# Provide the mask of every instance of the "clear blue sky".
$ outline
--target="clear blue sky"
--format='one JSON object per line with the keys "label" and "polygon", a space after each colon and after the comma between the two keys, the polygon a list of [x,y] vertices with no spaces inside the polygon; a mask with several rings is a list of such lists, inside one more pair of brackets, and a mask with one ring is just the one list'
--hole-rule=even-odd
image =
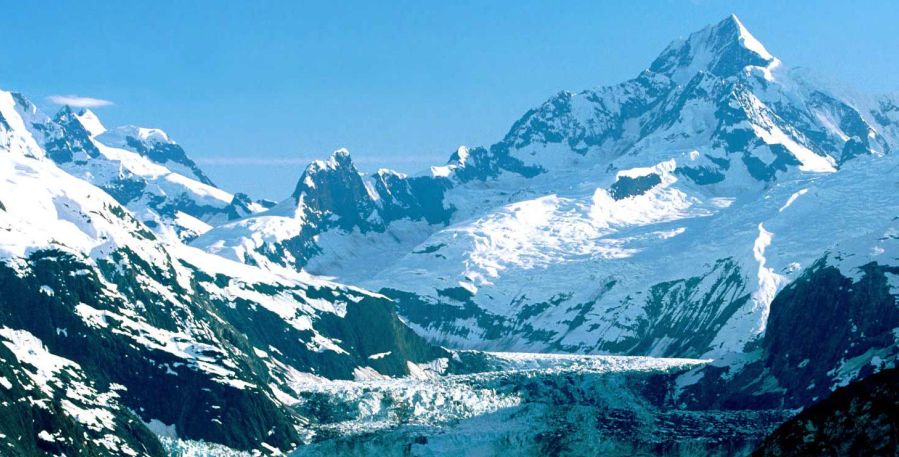
{"label": "clear blue sky", "polygon": [[110,100],[115,104],[95,109],[107,125],[132,124],[164,128],[225,189],[278,199],[288,196],[307,160],[325,157],[335,148],[347,146],[363,171],[386,166],[413,173],[433,163],[442,163],[457,146],[489,144],[500,138],[521,114],[561,89],[577,90],[623,81],[639,73],[671,41],[735,12],[753,34],[788,65],[805,67],[868,92],[899,90],[899,2],[661,1],[568,1],[315,2],[160,1],[128,2],[28,2],[1,0],[0,88],[20,91],[48,107],[47,96],[73,94]]}

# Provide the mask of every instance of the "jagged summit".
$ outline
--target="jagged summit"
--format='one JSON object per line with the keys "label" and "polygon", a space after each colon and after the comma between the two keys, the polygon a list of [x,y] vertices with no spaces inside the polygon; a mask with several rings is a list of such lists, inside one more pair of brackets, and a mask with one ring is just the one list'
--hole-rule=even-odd
{"label": "jagged summit", "polygon": [[327,161],[317,160],[312,162],[307,168],[307,173],[325,169],[334,169],[343,168],[348,169],[354,167],[350,153],[346,148],[342,148],[335,150]]}
{"label": "jagged summit", "polygon": [[679,83],[685,83],[697,73],[703,71],[722,77],[733,76],[748,66],[768,67],[778,61],[746,28],[735,15],[731,15],[720,22],[693,33],[685,39],[672,42],[651,65],[649,71],[666,74]]}
{"label": "jagged summit", "polygon": [[325,184],[319,181],[332,179],[337,176],[341,176],[344,180],[349,179],[353,181],[359,180],[359,185],[362,185],[359,173],[352,161],[349,151],[345,147],[334,151],[328,160],[316,160],[312,162],[307,166],[299,180],[291,198],[298,199],[302,194],[318,187],[316,184]]}
{"label": "jagged summit", "polygon": [[92,137],[103,133],[107,130],[96,114],[89,110],[83,109],[76,113],[70,106],[65,105],[58,111],[53,120],[58,123],[66,126],[67,128],[75,130],[87,136]]}
{"label": "jagged summit", "polygon": [[[217,188],[181,147],[173,142],[161,130],[129,126],[107,129],[95,112],[87,109],[75,110],[70,106],[63,106],[52,118],[43,112],[22,94],[12,93],[5,102],[12,115],[7,118],[21,120],[22,124],[15,129],[35,142],[34,149],[41,150],[67,173],[96,185],[134,213],[142,221],[164,236],[189,238],[208,230],[210,226],[237,217],[229,206],[234,196]],[[254,206],[254,210],[262,210],[262,206]]]}
{"label": "jagged summit", "polygon": [[0,150],[6,150],[12,153],[22,155],[28,157],[43,157],[45,153],[31,135],[22,135],[21,133],[25,128],[25,120],[18,113],[17,108],[23,98],[21,94],[8,92],[4,91],[0,88],[0,133],[4,134],[0,139]]}
{"label": "jagged summit", "polygon": [[107,145],[135,152],[149,159],[154,162],[165,166],[174,171],[196,180],[204,184],[215,187],[214,183],[186,153],[183,148],[170,138],[166,132],[158,128],[149,128],[132,125],[124,125],[109,130],[97,136],[97,140]]}
{"label": "jagged summit", "polygon": [[375,209],[374,203],[361,176],[353,164],[347,149],[339,149],[333,153],[328,161],[315,161],[308,166],[299,181],[292,197],[298,204],[318,213],[331,212],[339,217],[341,226],[350,231],[354,225],[364,224]]}

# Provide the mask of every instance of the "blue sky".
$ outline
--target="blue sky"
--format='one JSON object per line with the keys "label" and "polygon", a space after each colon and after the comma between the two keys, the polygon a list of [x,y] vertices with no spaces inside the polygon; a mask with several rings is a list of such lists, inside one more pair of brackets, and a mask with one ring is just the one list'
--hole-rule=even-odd
{"label": "blue sky", "polygon": [[827,77],[844,81],[864,92],[899,91],[899,34],[895,33],[899,2],[651,1],[627,2],[568,1],[336,2],[25,2],[0,0],[3,13],[0,28],[0,89],[20,91],[52,110],[51,96],[77,95],[113,102],[95,109],[107,125],[134,124],[165,129],[223,188],[280,200],[291,192],[305,163],[347,146],[361,169],[369,171],[384,166],[412,173],[444,161],[457,146],[489,144],[499,139],[520,115],[561,89],[577,90],[624,81],[643,70],[669,42],[735,12],[751,32],[787,65],[808,67]]}

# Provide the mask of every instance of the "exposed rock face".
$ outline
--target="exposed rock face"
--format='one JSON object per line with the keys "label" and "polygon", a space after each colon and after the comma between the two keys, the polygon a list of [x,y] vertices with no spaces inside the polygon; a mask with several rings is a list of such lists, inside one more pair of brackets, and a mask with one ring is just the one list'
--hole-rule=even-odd
{"label": "exposed rock face", "polygon": [[896,298],[891,292],[890,277],[899,271],[896,267],[868,264],[861,267],[862,275],[855,279],[845,277],[840,271],[822,259],[797,280],[783,289],[773,300],[764,338],[752,348],[753,358],[738,371],[723,367],[709,367],[706,381],[688,388],[686,397],[698,404],[732,408],[800,408],[828,396],[832,390],[854,379],[864,378],[886,367],[894,367],[897,354],[895,330],[899,325],[899,309],[896,305]]}
{"label": "exposed rock face", "polygon": [[760,456],[896,456],[899,449],[899,369],[891,368],[840,388],[827,397],[804,410],[776,429],[752,455]]}
{"label": "exposed rock face", "polygon": [[[337,150],[328,161],[315,161],[306,168],[290,198],[264,212],[246,219],[224,224],[196,240],[192,244],[223,256],[254,265],[286,267],[294,269],[306,268],[315,273],[324,273],[311,262],[322,253],[321,235],[358,237],[402,243],[406,234],[396,234],[395,226],[401,224],[441,227],[448,223],[455,209],[444,201],[444,194],[451,186],[450,180],[440,177],[411,177],[388,170],[381,170],[370,176],[363,176],[355,166],[347,150]],[[336,247],[354,262],[361,260],[353,253],[354,245]],[[387,258],[365,259],[369,270],[376,270]],[[361,242],[370,246],[375,243],[367,240]],[[262,236],[250,236],[255,232]]]}

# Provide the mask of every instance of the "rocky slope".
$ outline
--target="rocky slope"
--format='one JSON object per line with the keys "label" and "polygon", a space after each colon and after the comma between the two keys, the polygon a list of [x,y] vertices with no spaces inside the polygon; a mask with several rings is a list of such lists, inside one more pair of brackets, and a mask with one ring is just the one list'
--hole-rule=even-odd
{"label": "rocky slope", "polygon": [[757,456],[804,456],[808,455],[825,456],[895,456],[899,447],[899,370],[891,368],[836,390],[826,398],[806,409],[779,427],[752,455]]}

